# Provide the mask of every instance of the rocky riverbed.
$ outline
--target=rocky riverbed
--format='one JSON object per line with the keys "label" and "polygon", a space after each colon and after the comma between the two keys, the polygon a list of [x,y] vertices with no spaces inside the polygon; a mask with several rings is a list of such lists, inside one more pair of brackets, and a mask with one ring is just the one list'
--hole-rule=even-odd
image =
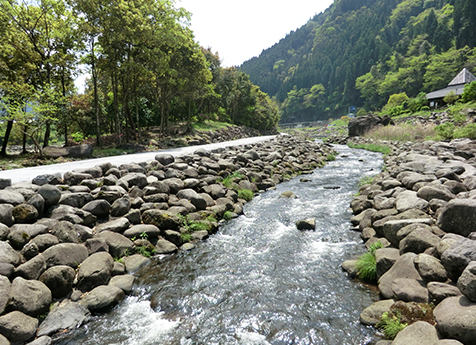
{"label": "rocky riverbed", "polygon": [[[381,299],[361,313],[361,322],[368,325],[376,325],[385,312],[399,311],[409,324],[393,341],[381,340],[377,345],[448,344],[461,344],[470,345],[476,342],[476,141],[461,139],[449,142],[432,142],[402,143],[378,142],[392,148],[393,152],[386,157],[384,171],[375,176],[372,183],[362,186],[351,204],[354,215],[352,221],[367,246],[380,241],[384,247],[375,251],[378,283]],[[355,259],[344,263],[343,267],[352,276],[356,276],[358,272]],[[342,142],[351,140],[356,143],[376,143],[371,140],[359,138],[337,140]]]}
{"label": "rocky riverbed", "polygon": [[149,262],[148,255],[168,255],[183,250],[192,250],[194,241],[200,241],[217,230],[220,220],[242,214],[242,206],[253,193],[269,189],[296,174],[307,173],[323,165],[334,153],[330,146],[301,140],[291,136],[284,135],[267,142],[211,151],[200,149],[194,153],[176,158],[166,154],[158,154],[154,161],[116,166],[108,163],[67,173],[63,176],[56,174],[38,176],[29,183],[12,184],[9,179],[0,180],[0,344],[51,344],[53,335],[79,327],[88,320],[91,314],[108,310],[118,304],[132,289],[134,278],[132,274]]}

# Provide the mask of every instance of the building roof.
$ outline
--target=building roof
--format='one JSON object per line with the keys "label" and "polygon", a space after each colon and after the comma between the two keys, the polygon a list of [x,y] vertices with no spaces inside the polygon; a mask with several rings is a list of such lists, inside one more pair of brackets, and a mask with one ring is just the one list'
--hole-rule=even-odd
{"label": "building roof", "polygon": [[473,81],[476,81],[476,77],[469,71],[465,68],[447,85],[450,86],[463,84],[470,83]]}
{"label": "building roof", "polygon": [[459,96],[463,93],[465,85],[474,81],[476,81],[476,77],[468,70],[465,67],[448,85],[446,88],[435,91],[427,94],[427,99],[429,100],[442,99],[448,94],[452,91],[454,91],[455,95]]}
{"label": "building roof", "polygon": [[465,84],[460,84],[458,85],[448,86],[447,88],[441,89],[427,94],[427,96],[426,96],[428,100],[438,99],[442,99],[443,98],[452,91],[454,91],[455,95],[459,96],[463,94]]}

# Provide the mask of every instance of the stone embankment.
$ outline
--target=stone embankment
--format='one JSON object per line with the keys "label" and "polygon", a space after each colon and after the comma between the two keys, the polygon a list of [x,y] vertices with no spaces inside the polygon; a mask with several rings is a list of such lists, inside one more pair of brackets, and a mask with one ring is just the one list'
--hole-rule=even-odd
{"label": "stone embankment", "polygon": [[301,140],[291,136],[282,135],[271,141],[213,151],[199,149],[192,155],[177,157],[159,153],[154,161],[116,166],[108,163],[67,173],[63,176],[53,175],[38,176],[30,183],[11,184],[9,180],[0,180],[0,344],[50,344],[54,335],[79,327],[94,313],[110,309],[131,292],[134,280],[132,273],[150,262],[147,254],[168,254],[193,248],[193,242],[203,239],[218,229],[218,220],[242,214],[244,199],[256,192],[266,190],[296,174],[309,172],[325,163],[327,157],[333,152],[330,146]]}
{"label": "stone embankment", "polygon": [[[420,317],[408,318],[409,326],[392,341],[382,340],[377,345],[457,344],[476,345],[476,141],[460,139],[451,142],[381,143],[393,148],[393,152],[385,158],[385,169],[375,177],[372,183],[362,186],[350,205],[355,215],[351,222],[358,228],[367,247],[379,240],[385,248],[376,250],[375,255],[378,285],[382,299],[362,312],[361,322],[368,325],[377,325],[384,312],[400,311],[401,317],[420,313]],[[351,275],[357,275],[356,260],[342,264]],[[353,141],[369,143],[369,139],[353,138]]]}

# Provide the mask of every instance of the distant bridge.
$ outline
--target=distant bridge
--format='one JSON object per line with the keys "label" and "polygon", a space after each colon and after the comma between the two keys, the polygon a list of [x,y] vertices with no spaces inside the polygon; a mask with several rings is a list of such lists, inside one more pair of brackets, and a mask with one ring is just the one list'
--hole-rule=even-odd
{"label": "distant bridge", "polygon": [[318,121],[300,122],[290,123],[278,124],[279,128],[286,129],[298,128],[315,127],[321,127],[326,125],[330,123],[327,119],[322,121]]}

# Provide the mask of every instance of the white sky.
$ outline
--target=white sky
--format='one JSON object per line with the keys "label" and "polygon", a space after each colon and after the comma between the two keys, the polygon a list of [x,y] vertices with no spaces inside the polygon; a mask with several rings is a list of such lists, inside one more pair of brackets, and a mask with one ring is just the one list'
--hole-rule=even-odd
{"label": "white sky", "polygon": [[218,51],[223,67],[239,65],[262,52],[276,43],[288,33],[300,27],[316,14],[324,11],[332,4],[334,0],[242,0],[238,1],[222,0],[178,0],[175,6],[184,8],[192,14],[191,21],[191,28],[194,32],[196,41],[206,48],[211,47],[213,52]]}

